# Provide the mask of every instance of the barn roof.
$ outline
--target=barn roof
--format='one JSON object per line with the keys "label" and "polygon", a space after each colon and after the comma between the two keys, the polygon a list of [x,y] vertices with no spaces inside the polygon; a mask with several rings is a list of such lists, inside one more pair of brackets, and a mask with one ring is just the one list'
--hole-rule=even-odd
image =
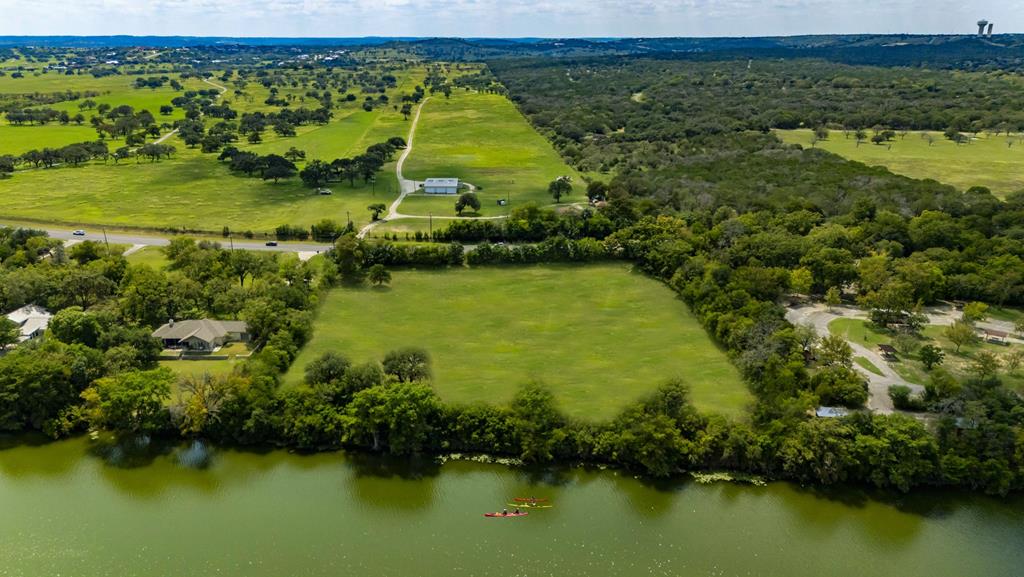
{"label": "barn roof", "polygon": [[459,184],[459,178],[427,178],[424,182],[424,186],[431,187],[457,187]]}

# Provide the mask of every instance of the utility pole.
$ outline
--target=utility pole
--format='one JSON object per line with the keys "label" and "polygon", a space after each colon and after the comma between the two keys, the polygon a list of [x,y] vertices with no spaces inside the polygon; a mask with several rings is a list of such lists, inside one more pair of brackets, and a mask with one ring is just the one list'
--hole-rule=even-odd
{"label": "utility pole", "polygon": [[231,236],[229,236],[230,250],[233,251],[233,237]]}
{"label": "utility pole", "polygon": [[433,240],[432,229],[432,213],[428,213],[429,215],[429,236],[430,240]]}
{"label": "utility pole", "polygon": [[110,250],[106,232],[105,228],[103,228],[104,243],[105,243],[107,255],[109,258],[110,254]]}

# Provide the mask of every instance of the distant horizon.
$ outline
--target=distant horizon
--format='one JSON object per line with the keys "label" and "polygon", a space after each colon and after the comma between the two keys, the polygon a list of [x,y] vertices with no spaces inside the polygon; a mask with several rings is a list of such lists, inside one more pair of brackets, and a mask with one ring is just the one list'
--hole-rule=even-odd
{"label": "distant horizon", "polygon": [[[403,35],[390,36],[377,34],[324,36],[320,35],[300,36],[250,35],[229,35],[207,34],[198,35],[182,34],[0,34],[0,38],[131,38],[236,39],[293,40],[358,40],[363,39],[386,40],[510,40],[515,41],[544,40],[576,40],[599,41],[654,39],[699,39],[704,40],[725,39],[828,37],[879,36],[936,37],[976,37],[977,33],[875,32],[847,32],[839,33],[819,32],[821,33],[797,34],[727,35],[669,35],[647,36],[628,35],[616,36],[497,36]],[[1024,35],[1024,31],[993,32],[992,37]]]}
{"label": "distant horizon", "polygon": [[734,38],[864,34],[971,35],[979,18],[995,23],[995,34],[1024,29],[1024,0],[684,0],[636,0],[628,5],[614,0],[331,0],[153,0],[143,3],[132,0],[33,0],[0,0],[4,18],[0,23],[0,35],[49,36],[165,36],[259,38],[490,38],[497,39],[534,38]]}

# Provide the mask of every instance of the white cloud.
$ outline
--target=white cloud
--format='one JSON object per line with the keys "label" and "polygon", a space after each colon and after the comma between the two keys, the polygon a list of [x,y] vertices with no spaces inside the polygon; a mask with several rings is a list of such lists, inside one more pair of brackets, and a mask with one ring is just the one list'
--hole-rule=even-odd
{"label": "white cloud", "polygon": [[243,0],[0,0],[0,34],[46,35],[51,34],[126,34],[252,36],[555,36],[691,36],[879,32],[950,33],[971,31],[975,20],[984,17],[996,23],[997,32],[1024,31],[1024,0],[762,0]]}

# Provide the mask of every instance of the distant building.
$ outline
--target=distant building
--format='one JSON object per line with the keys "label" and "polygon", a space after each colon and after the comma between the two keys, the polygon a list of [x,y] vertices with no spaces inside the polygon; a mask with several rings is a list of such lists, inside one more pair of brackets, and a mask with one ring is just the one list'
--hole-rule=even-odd
{"label": "distant building", "polygon": [[7,318],[19,326],[20,330],[19,342],[23,342],[37,337],[43,334],[47,328],[52,315],[49,311],[42,307],[35,305],[26,305],[6,315]]}
{"label": "distant building", "polygon": [[152,333],[152,336],[161,340],[165,348],[182,349],[196,351],[211,351],[230,342],[247,342],[250,338],[247,325],[244,321],[223,321],[207,319],[176,321],[172,320]]}
{"label": "distant building", "polygon": [[815,414],[817,418],[838,418],[847,416],[849,412],[846,408],[838,407],[821,406],[816,409]]}
{"label": "distant building", "polygon": [[437,194],[454,195],[458,193],[459,183],[459,179],[455,178],[427,178],[423,184],[423,191],[427,194]]}

